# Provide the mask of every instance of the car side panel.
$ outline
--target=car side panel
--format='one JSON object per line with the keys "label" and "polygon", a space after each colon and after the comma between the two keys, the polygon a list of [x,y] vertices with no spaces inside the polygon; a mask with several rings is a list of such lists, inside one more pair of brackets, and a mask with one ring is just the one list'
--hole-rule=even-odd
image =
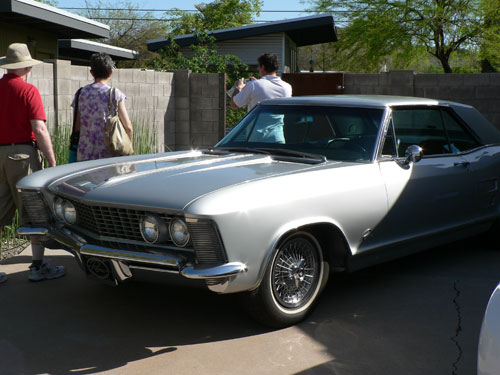
{"label": "car side panel", "polygon": [[500,190],[499,186],[500,178],[500,146],[489,146],[474,151],[464,155],[463,156],[467,163],[467,168],[471,177],[471,199],[469,203],[470,208],[467,214],[471,220],[479,220],[490,217],[492,215],[500,215]]}
{"label": "car side panel", "polygon": [[373,227],[385,216],[387,209],[387,197],[378,166],[374,164],[359,164],[352,166],[337,168],[329,168],[248,183],[214,192],[192,203],[185,211],[190,214],[207,216],[214,220],[218,227],[230,261],[244,262],[248,267],[248,272],[239,276],[232,282],[230,291],[234,292],[257,287],[278,241],[287,233],[307,224],[327,222],[337,226],[344,233],[352,251],[356,252],[366,229]]}
{"label": "car side panel", "polygon": [[427,157],[416,163],[412,163],[409,168],[404,168],[396,161],[380,161],[380,170],[386,184],[389,205],[387,215],[373,230],[371,234],[362,245],[361,250],[368,251],[436,233],[464,223],[466,219],[462,206],[469,203],[471,186],[470,174],[467,168],[463,166],[464,160],[461,156],[453,155],[447,155],[440,157]]}

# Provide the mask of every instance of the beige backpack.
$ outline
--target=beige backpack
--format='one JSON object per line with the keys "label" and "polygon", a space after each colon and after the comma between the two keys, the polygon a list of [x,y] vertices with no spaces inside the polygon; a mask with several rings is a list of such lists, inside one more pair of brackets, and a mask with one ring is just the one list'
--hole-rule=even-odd
{"label": "beige backpack", "polygon": [[132,155],[134,151],[132,143],[121,122],[118,115],[118,105],[116,97],[116,89],[112,88],[110,91],[109,114],[106,120],[104,132],[104,144],[106,149],[115,156]]}

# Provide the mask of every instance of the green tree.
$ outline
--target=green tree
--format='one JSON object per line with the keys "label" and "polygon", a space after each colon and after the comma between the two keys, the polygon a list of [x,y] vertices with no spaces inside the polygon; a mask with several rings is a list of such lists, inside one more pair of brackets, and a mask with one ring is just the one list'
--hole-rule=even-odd
{"label": "green tree", "polygon": [[[167,71],[183,69],[190,70],[195,73],[225,73],[227,78],[227,88],[231,87],[236,79],[249,76],[247,65],[242,63],[238,57],[231,55],[222,55],[218,54],[215,38],[205,33],[196,33],[196,37],[199,43],[191,46],[191,52],[188,57],[180,52],[177,44],[171,39],[168,47],[160,51],[158,57],[150,62],[149,65],[152,69],[159,71]],[[232,109],[226,100],[226,123],[230,126],[238,122],[241,117],[247,112],[243,109]]]}
{"label": "green tree", "polygon": [[480,47],[483,66],[483,70],[490,71],[494,71],[500,68],[500,0],[483,0],[481,4],[484,11],[484,18],[483,37],[480,43]]}
{"label": "green tree", "polygon": [[137,6],[129,2],[103,1],[102,0],[92,1],[86,0],[86,8],[82,13],[83,16],[90,18],[110,26],[110,39],[103,41],[109,44],[115,46],[133,50],[139,52],[139,59],[136,61],[124,61],[119,63],[119,67],[143,67],[146,63],[154,58],[156,54],[147,50],[147,41],[153,39],[164,38],[167,34],[167,25],[165,21],[152,20],[146,20],[155,18],[150,12],[139,12]]}
{"label": "green tree", "polygon": [[[174,20],[169,21],[168,26],[171,37],[186,34],[195,34],[198,41],[197,45],[191,46],[191,53],[185,55],[180,52],[178,46],[171,40],[170,46],[160,53],[159,57],[149,65],[157,70],[188,69],[196,73],[226,73],[227,79],[227,88],[231,87],[236,79],[249,76],[248,66],[242,63],[235,55],[220,55],[217,50],[217,46],[214,38],[207,35],[213,30],[235,27],[253,23],[254,18],[260,14],[262,0],[216,0],[210,3],[195,4],[198,13],[191,13],[178,10],[172,13],[168,13],[168,18],[173,16]],[[230,125],[235,124],[247,112],[243,109],[233,110],[227,100],[226,111],[226,123]]]}
{"label": "green tree", "polygon": [[475,47],[482,35],[484,16],[478,0],[317,0],[310,0],[315,10],[336,12],[341,15],[339,20],[345,22],[347,26],[343,30],[342,37],[337,48],[352,62],[362,62],[371,69],[391,61],[403,65],[419,56],[422,48],[429,54],[437,59],[446,73],[452,73],[450,62],[452,56],[462,49]]}
{"label": "green tree", "polygon": [[414,46],[411,53],[404,54],[399,51],[396,51],[388,55],[379,58],[367,57],[355,48],[349,49],[344,45],[345,37],[345,29],[338,29],[337,32],[339,40],[338,42],[327,43],[301,47],[298,50],[298,63],[301,70],[309,70],[311,66],[310,62],[312,61],[314,71],[338,71],[364,73],[369,73],[396,69],[403,70],[407,69],[422,73],[434,73],[442,71],[441,65],[427,53],[424,47],[420,46]]}
{"label": "green tree", "polygon": [[199,11],[195,13],[184,12],[179,10],[168,15],[176,18],[168,23],[170,31],[173,35],[180,35],[201,32],[206,32],[212,30],[235,27],[253,23],[254,17],[259,16],[263,1],[259,0],[216,0],[210,3],[200,3],[193,6]]}
{"label": "green tree", "polygon": [[187,69],[197,73],[220,73],[230,71],[236,74],[243,74],[248,68],[244,63],[243,65],[238,57],[230,55],[219,55],[217,52],[217,47],[215,43],[215,38],[205,33],[200,33],[195,35],[199,43],[196,45],[192,45],[191,49],[193,53],[188,56],[183,55],[179,50],[178,45],[171,39],[168,47],[160,51],[160,58],[155,59],[149,65],[155,69],[163,71],[168,70],[183,69]]}

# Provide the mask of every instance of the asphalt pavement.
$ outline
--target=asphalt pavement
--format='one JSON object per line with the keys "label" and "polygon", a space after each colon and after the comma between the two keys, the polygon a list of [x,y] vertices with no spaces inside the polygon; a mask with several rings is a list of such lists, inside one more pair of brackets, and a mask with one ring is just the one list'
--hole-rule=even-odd
{"label": "asphalt pavement", "polygon": [[481,247],[473,240],[436,249],[350,274],[332,276],[314,312],[303,323],[282,330],[270,330],[254,322],[239,305],[239,296],[214,294],[203,289],[171,284],[157,273],[153,280],[143,277],[115,288],[87,279],[68,252],[47,250],[48,261],[67,266],[67,275],[61,279],[34,283],[27,281],[31,256],[29,248],[18,256],[1,262],[0,270],[8,274],[9,280],[0,286],[0,375],[141,374],[325,374],[356,375],[421,374],[430,375],[457,374],[470,375],[476,373],[477,344],[482,317],[490,295],[500,280],[500,251]]}

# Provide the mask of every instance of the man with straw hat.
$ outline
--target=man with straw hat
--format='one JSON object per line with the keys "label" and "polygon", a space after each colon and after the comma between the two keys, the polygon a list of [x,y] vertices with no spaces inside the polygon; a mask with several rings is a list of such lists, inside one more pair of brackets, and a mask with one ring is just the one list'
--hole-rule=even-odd
{"label": "man with straw hat", "polygon": [[[8,71],[0,80],[0,227],[10,224],[17,208],[19,212],[21,225],[28,219],[23,209],[21,198],[16,188],[16,183],[23,177],[42,168],[42,163],[37,147],[43,153],[50,167],[55,166],[56,162],[52,146],[51,138],[46,125],[46,118],[43,105],[39,91],[34,85],[26,82],[32,67],[43,62],[32,59],[26,44],[14,43],[9,46],[5,57],[0,58],[0,67]],[[36,281],[58,278],[65,274],[64,267],[51,265],[44,261],[44,248],[37,236],[31,236],[31,243],[33,256],[31,265],[29,269],[29,280]],[[6,281],[5,273],[0,273],[0,282]]]}

